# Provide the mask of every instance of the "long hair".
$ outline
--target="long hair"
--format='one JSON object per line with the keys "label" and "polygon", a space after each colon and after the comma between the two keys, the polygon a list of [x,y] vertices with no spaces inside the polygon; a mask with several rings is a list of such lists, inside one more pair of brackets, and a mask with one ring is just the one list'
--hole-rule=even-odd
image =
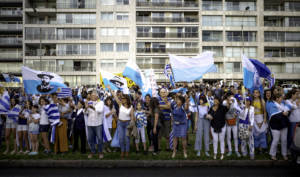
{"label": "long hair", "polygon": [[152,97],[150,101],[150,105],[149,106],[151,113],[152,117],[154,115],[154,111],[157,109],[159,109],[159,102],[157,98],[153,97]]}
{"label": "long hair", "polygon": [[[106,106],[108,106],[111,110],[113,107],[113,101],[111,96],[110,96],[106,98],[104,102]],[[108,105],[108,101],[110,100],[111,101],[111,105]]]}

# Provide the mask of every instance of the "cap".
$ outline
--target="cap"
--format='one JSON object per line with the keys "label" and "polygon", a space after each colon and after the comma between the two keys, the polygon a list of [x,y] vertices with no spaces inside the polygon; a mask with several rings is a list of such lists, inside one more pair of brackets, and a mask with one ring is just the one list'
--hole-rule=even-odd
{"label": "cap", "polygon": [[243,98],[240,94],[236,94],[234,97],[238,100],[240,101],[244,99]]}
{"label": "cap", "polygon": [[252,98],[249,96],[247,96],[246,99],[248,101],[252,101]]}

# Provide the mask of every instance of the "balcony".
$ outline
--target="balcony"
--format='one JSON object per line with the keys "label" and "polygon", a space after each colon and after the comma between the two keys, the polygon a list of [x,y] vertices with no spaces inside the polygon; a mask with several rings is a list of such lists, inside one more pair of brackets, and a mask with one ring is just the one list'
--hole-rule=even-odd
{"label": "balcony", "polygon": [[199,52],[199,48],[137,48],[137,53],[197,53]]}
{"label": "balcony", "polygon": [[3,61],[22,61],[22,51],[2,51],[4,52],[0,52],[0,60]]}
{"label": "balcony", "polygon": [[22,37],[0,37],[0,46],[22,46]]}
{"label": "balcony", "polygon": [[198,33],[137,33],[137,37],[144,38],[198,38]]}
{"label": "balcony", "polygon": [[7,31],[5,32],[12,31],[20,31],[21,33],[22,29],[22,25],[23,27],[22,23],[11,23],[13,24],[5,23],[1,22],[0,25],[0,31]]}
{"label": "balcony", "polygon": [[300,57],[300,51],[292,52],[276,51],[265,51],[264,53],[264,57],[269,58],[279,58],[294,57]]}
{"label": "balcony", "polygon": [[137,16],[136,19],[137,22],[145,22],[149,23],[147,22],[162,23],[191,23],[189,22],[195,23],[199,22],[199,18],[197,16],[191,17],[175,18],[160,17],[160,18],[153,17],[141,16]]}
{"label": "balcony", "polygon": [[29,50],[31,49],[25,51],[25,56],[56,56],[56,49],[43,49],[39,50],[41,49]]}
{"label": "balcony", "polygon": [[26,8],[41,8],[41,9],[45,8],[49,8],[56,9],[56,1],[45,1],[47,2],[39,1],[28,1],[30,2],[26,3]]}
{"label": "balcony", "polygon": [[137,7],[191,7],[198,8],[198,2],[194,1],[186,2],[141,2],[137,1],[136,4]]}
{"label": "balcony", "polygon": [[273,2],[269,3],[265,2],[264,5],[264,10],[267,11],[282,11],[291,12],[300,11],[300,2],[285,2],[285,4],[280,3],[282,2],[275,3],[271,3]]}
{"label": "balcony", "polygon": [[76,3],[57,3],[56,6],[57,9],[95,9],[96,7],[96,2],[92,3],[87,3],[89,2],[83,3],[78,2]]}
{"label": "balcony", "polygon": [[23,13],[21,9],[15,8],[1,8],[0,11],[0,17],[7,17],[5,18],[10,17],[22,17]]}

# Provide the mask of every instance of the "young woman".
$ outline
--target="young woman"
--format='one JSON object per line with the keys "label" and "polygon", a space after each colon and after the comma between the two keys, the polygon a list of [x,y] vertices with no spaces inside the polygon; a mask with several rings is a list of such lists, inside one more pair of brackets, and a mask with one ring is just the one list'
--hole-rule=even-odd
{"label": "young woman", "polygon": [[211,119],[211,132],[213,137],[214,157],[212,158],[216,159],[217,157],[218,142],[220,142],[221,155],[220,159],[223,160],[224,156],[225,146],[224,142],[226,130],[225,117],[226,114],[228,110],[229,109],[221,104],[220,105],[221,101],[219,98],[215,97],[214,99],[214,103],[213,107],[209,110],[207,117],[210,121]]}
{"label": "young woman", "polygon": [[269,117],[269,122],[273,138],[269,154],[270,154],[272,160],[276,160],[277,158],[276,159],[277,146],[279,142],[279,139],[281,139],[281,153],[283,157],[284,160],[288,160],[287,155],[287,136],[288,128],[287,130],[288,124],[288,119],[289,109],[282,103],[283,99],[283,95],[279,94],[274,94],[273,101],[268,102],[266,106],[268,113]]}
{"label": "young woman", "polygon": [[251,106],[252,98],[248,96],[247,96],[245,100],[245,107],[240,114],[239,119],[239,137],[241,141],[241,151],[243,156],[246,157],[247,155],[247,143],[249,148],[250,154],[250,159],[253,160],[254,160],[254,143],[253,134],[254,116],[254,108],[255,107]]}
{"label": "young woman", "polygon": [[29,122],[29,132],[32,148],[32,152],[31,152],[27,155],[37,155],[38,153],[39,143],[38,139],[39,129],[40,113],[39,115],[38,110],[39,109],[37,105],[33,105],[35,106],[32,106],[31,113],[29,117],[28,124]]}
{"label": "young woman", "polygon": [[187,132],[187,117],[186,110],[188,110],[189,104],[188,106],[189,101],[188,99],[186,105],[185,102],[185,98],[182,96],[177,96],[176,98],[176,102],[173,102],[171,106],[172,108],[173,128],[173,130],[172,128],[174,138],[173,139],[173,149],[172,158],[175,158],[176,154],[177,148],[178,139],[181,138],[182,140],[182,144],[183,148],[184,158],[187,158],[187,152],[186,148],[187,144],[186,138]]}
{"label": "young woman", "polygon": [[206,116],[208,113],[209,106],[207,104],[207,100],[205,96],[201,96],[199,99],[198,111],[196,114],[195,124],[196,138],[195,145],[195,149],[197,152],[197,156],[200,157],[202,148],[202,137],[204,136],[205,155],[208,157],[210,156],[209,151],[209,136],[210,124],[210,120],[206,118]]}
{"label": "young woman", "polygon": [[26,101],[24,107],[19,116],[18,123],[18,130],[19,146],[19,150],[18,154],[22,154],[24,149],[23,144],[23,139],[25,143],[26,152],[25,150],[24,154],[30,153],[29,152],[28,134],[28,128],[27,121],[29,118],[30,113],[31,111],[32,103],[30,101]]}
{"label": "young woman", "polygon": [[39,111],[41,116],[39,130],[42,140],[43,143],[42,144],[44,147],[44,153],[49,154],[51,151],[48,136],[50,126],[49,122],[48,117],[45,110],[45,106],[49,104],[49,101],[45,98],[47,97],[42,96],[39,100],[40,107]]}
{"label": "young woman", "polygon": [[153,147],[153,143],[151,135],[151,119],[150,104],[151,97],[148,93],[145,97],[145,101],[143,107],[143,108],[145,111],[147,118],[147,134],[149,145],[148,151],[149,149],[149,151],[153,151],[154,150]]}
{"label": "young woman", "polygon": [[119,113],[118,122],[117,127],[118,125],[117,132],[118,130],[119,139],[121,150],[121,158],[124,158],[124,154],[127,158],[129,155],[130,141],[130,137],[128,136],[126,136],[127,126],[129,125],[130,121],[135,121],[134,114],[134,110],[132,105],[131,104],[130,98],[129,96],[124,94],[121,96],[121,100],[117,97],[115,93],[111,90],[109,86],[108,87],[114,98],[117,102],[119,106]]}
{"label": "young woman", "polygon": [[258,90],[254,90],[253,95],[253,100],[252,105],[254,108],[255,112],[254,116],[255,118],[253,134],[254,132],[254,142],[255,148],[259,148],[258,149],[261,154],[263,150],[267,149],[267,135],[266,137],[267,129],[267,114],[265,106],[265,101],[261,98],[260,91]]}
{"label": "young woman", "polygon": [[73,129],[74,135],[74,145],[73,152],[76,152],[78,149],[78,141],[80,137],[81,147],[81,154],[85,154],[86,152],[86,135],[84,113],[85,105],[83,101],[81,100],[77,103],[76,109],[72,117],[73,117],[74,121],[74,125]]}
{"label": "young woman", "polygon": [[[113,119],[116,118],[116,111],[114,107],[112,97],[107,97],[104,102],[105,106],[104,107],[104,120],[102,121],[106,121],[106,123],[108,127],[110,133],[113,137],[112,125]],[[109,142],[108,142],[104,145],[106,146],[106,150],[107,152],[111,152],[110,148],[109,147]]]}
{"label": "young woman", "polygon": [[140,101],[139,100],[136,104],[136,108],[135,115],[137,131],[138,131],[137,135],[138,135],[135,141],[136,145],[136,151],[139,152],[139,146],[140,138],[141,138],[143,145],[144,150],[144,154],[146,154],[147,151],[145,133],[145,129],[147,125],[147,118],[145,112],[142,108],[143,103]]}
{"label": "young woman", "polygon": [[149,107],[150,112],[151,132],[154,149],[153,153],[151,153],[155,156],[157,155],[158,151],[158,143],[160,130],[161,126],[161,122],[163,118],[163,114],[159,107],[159,101],[157,98],[153,97],[152,96]]}

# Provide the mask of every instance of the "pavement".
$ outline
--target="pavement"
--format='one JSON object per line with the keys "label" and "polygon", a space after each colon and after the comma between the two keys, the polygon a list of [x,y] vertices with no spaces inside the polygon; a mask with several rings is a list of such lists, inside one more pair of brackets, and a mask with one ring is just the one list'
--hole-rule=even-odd
{"label": "pavement", "polygon": [[5,168],[34,168],[38,167],[43,168],[139,168],[143,167],[154,168],[163,168],[167,167],[171,168],[184,167],[246,167],[269,167],[267,168],[276,167],[289,167],[294,165],[288,161],[284,161],[280,160],[276,161],[266,160],[213,160],[155,160],[54,160],[51,159],[47,160],[0,160],[0,169]]}

